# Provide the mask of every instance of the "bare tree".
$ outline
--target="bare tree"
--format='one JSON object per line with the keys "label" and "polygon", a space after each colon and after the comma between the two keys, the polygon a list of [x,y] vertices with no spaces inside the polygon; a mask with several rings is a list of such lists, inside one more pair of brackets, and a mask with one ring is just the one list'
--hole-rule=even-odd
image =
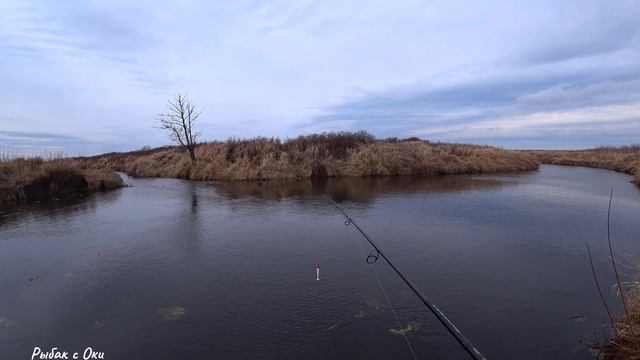
{"label": "bare tree", "polygon": [[163,129],[167,131],[171,140],[188,150],[192,163],[196,161],[195,153],[196,141],[200,134],[194,131],[193,126],[203,110],[196,110],[196,104],[191,102],[188,96],[183,94],[177,93],[173,100],[167,101],[167,112],[159,114],[158,118],[159,128]]}

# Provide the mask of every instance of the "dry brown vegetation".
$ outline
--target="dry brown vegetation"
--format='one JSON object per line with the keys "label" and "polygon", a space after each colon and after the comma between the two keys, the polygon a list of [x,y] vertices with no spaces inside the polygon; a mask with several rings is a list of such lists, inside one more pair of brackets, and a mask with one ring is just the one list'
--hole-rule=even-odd
{"label": "dry brown vegetation", "polygon": [[628,319],[624,316],[616,323],[613,338],[608,341],[602,346],[599,349],[604,359],[611,360],[636,360],[640,359],[640,284],[634,283],[626,293],[625,297],[628,308]]}
{"label": "dry brown vegetation", "polygon": [[12,206],[24,202],[48,200],[54,198],[60,198],[86,192],[107,190],[123,186],[122,180],[116,173],[111,170],[91,168],[85,167],[84,163],[70,158],[55,157],[46,159],[40,158],[19,158],[9,159],[5,157],[0,160],[0,206]]}
{"label": "dry brown vegetation", "polygon": [[586,150],[568,151],[538,151],[534,152],[543,163],[561,165],[582,166],[607,169],[630,174],[633,176],[634,183],[640,185],[640,146],[624,146],[622,147],[604,147]]}
{"label": "dry brown vegetation", "polygon": [[538,169],[538,162],[532,154],[509,151],[487,146],[444,143],[433,143],[416,139],[399,139],[376,140],[366,132],[352,133],[333,133],[302,136],[284,141],[276,138],[232,139],[222,142],[212,142],[201,144],[196,148],[197,163],[192,164],[187,153],[178,147],[169,147],[125,153],[106,154],[89,159],[92,166],[103,169],[110,168],[139,177],[169,177],[199,180],[256,180],[347,176],[430,175],[491,173],[521,171]]}

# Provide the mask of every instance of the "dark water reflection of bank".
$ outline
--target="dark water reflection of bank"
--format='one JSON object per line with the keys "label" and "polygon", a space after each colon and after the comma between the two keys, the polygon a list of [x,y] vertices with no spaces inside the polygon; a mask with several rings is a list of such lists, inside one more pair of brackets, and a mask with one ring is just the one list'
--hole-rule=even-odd
{"label": "dark water reflection of bank", "polygon": [[257,182],[219,182],[214,184],[219,194],[230,198],[253,197],[268,199],[281,199],[286,198],[309,199],[317,198],[319,195],[328,196],[337,201],[344,201],[369,202],[380,196],[399,194],[406,195],[478,190],[515,185],[507,179],[500,179],[488,177],[475,177],[462,175],[460,176],[412,177],[355,177],[331,178],[312,180],[277,180]]}

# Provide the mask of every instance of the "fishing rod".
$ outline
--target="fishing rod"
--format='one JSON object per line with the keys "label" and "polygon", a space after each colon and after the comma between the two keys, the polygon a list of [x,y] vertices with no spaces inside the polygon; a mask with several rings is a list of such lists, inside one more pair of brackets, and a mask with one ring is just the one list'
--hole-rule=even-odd
{"label": "fishing rod", "polygon": [[457,341],[472,358],[476,360],[487,360],[475,347],[431,300],[426,297],[389,259],[380,249],[375,243],[356,223],[332,198],[330,200],[337,210],[346,218],[345,225],[353,225],[370,244],[374,249],[366,258],[366,263],[373,264],[378,260],[378,257],[382,257],[386,262],[404,282],[423,303],[434,315]]}

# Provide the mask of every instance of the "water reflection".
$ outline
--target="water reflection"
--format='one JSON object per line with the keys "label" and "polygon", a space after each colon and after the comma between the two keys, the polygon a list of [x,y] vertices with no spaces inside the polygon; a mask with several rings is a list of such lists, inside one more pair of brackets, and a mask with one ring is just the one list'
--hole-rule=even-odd
{"label": "water reflection", "polygon": [[[189,199],[189,218],[193,223],[184,227],[190,232],[197,231],[198,213],[203,201],[208,204],[220,200],[220,196],[229,199],[242,199],[248,197],[267,200],[293,199],[302,200],[317,199],[328,195],[336,201],[351,201],[361,203],[369,203],[377,197],[396,194],[410,195],[415,194],[440,193],[480,190],[516,185],[516,180],[511,178],[471,176],[411,177],[363,177],[331,178],[319,180],[290,180],[219,182],[210,183],[185,181],[170,179],[133,179],[121,173],[127,185],[142,190],[150,190],[170,198]],[[21,222],[46,218],[52,221],[62,220],[76,212],[88,214],[94,212],[98,203],[117,202],[127,188],[104,193],[92,194],[42,203],[36,203],[16,208],[0,209],[0,225],[15,221]]]}
{"label": "water reflection", "polygon": [[58,199],[45,202],[37,202],[23,205],[16,207],[8,207],[0,208],[0,226],[8,223],[15,222],[38,221],[43,219],[47,219],[52,222],[62,220],[67,218],[75,213],[81,213],[90,214],[95,212],[96,208],[99,204],[108,204],[113,202],[117,202],[122,194],[122,189],[118,189],[105,193],[97,193],[84,195],[80,195],[64,199]]}
{"label": "water reflection", "polygon": [[185,185],[185,190],[192,193],[184,197],[190,199],[188,209],[185,209],[185,216],[183,217],[184,223],[177,227],[177,231],[180,231],[184,233],[174,237],[177,239],[183,239],[184,243],[183,246],[186,254],[190,257],[196,256],[199,252],[198,250],[202,243],[201,232],[202,229],[199,211],[200,207],[199,202],[199,197],[196,184],[192,183]]}
{"label": "water reflection", "polygon": [[217,182],[213,184],[220,195],[233,199],[245,197],[251,197],[267,199],[282,199],[286,198],[309,199],[316,198],[323,195],[328,195],[337,202],[345,200],[366,203],[380,196],[397,194],[439,193],[489,189],[515,185],[514,181],[506,178],[502,179],[459,175],[461,176],[421,177],[358,177],[332,178],[317,180],[266,181],[262,182]]}

